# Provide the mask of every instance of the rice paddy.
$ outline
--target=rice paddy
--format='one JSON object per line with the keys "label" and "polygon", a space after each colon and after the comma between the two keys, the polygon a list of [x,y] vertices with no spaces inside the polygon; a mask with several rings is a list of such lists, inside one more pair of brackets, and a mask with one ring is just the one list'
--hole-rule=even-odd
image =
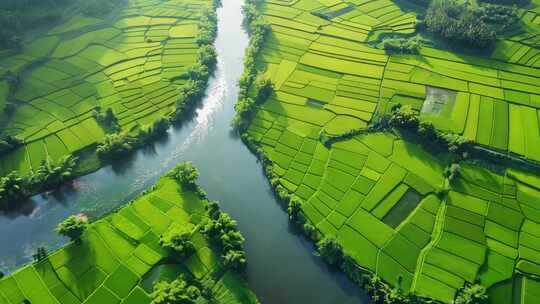
{"label": "rice paddy", "polygon": [[[199,32],[198,25],[203,11],[212,8],[212,0],[173,0],[169,1],[147,0],[130,0],[114,17],[103,19],[86,17],[77,15],[34,40],[25,42],[20,53],[0,58],[0,75],[20,75],[20,84],[11,95],[17,106],[12,115],[2,115],[3,135],[12,135],[24,141],[24,145],[0,158],[0,174],[4,175],[14,170],[23,175],[37,168],[43,160],[57,161],[60,157],[77,152],[103,139],[107,131],[96,121],[94,111],[112,109],[122,131],[127,132],[145,127],[173,112],[182,86],[186,80],[181,77],[196,62],[198,46],[196,39]],[[9,90],[7,81],[1,81],[0,86],[0,108],[6,107]]]}
{"label": "rice paddy", "polygon": [[[157,281],[171,281],[183,275],[186,280],[197,280],[201,282],[212,282],[210,287],[217,303],[258,303],[254,295],[248,288],[243,278],[233,270],[229,270],[221,264],[220,250],[196,228],[207,216],[205,207],[208,202],[200,198],[199,194],[180,185],[176,179],[166,175],[159,180],[151,190],[128,205],[109,215],[90,224],[83,235],[80,244],[71,243],[40,261],[29,265],[0,280],[0,303],[6,304],[25,303],[58,303],[66,304],[79,303],[150,303],[153,283]],[[172,227],[179,227],[196,230],[191,239],[195,248],[194,252],[180,261],[171,257],[171,253],[163,248],[159,243],[160,235]],[[208,303],[203,298],[199,297],[196,303]]]}
{"label": "rice paddy", "polygon": [[394,2],[385,0],[341,2],[304,0],[290,1],[267,0],[258,7],[271,30],[257,59],[258,67],[274,86],[274,93],[260,105],[246,132],[272,162],[273,182],[302,200],[301,211],[323,236],[335,237],[358,265],[404,291],[450,304],[466,283],[479,283],[486,287],[494,303],[537,303],[540,299],[533,289],[540,284],[540,234],[540,179],[539,175],[509,168],[495,172],[473,164],[462,163],[460,177],[450,185],[447,195],[440,195],[440,189],[445,183],[444,168],[450,165],[448,158],[433,155],[418,145],[387,131],[361,133],[325,145],[323,138],[336,137],[367,128],[397,104],[410,105],[419,113],[422,120],[432,122],[437,129],[462,135],[487,148],[523,157],[531,161],[540,161],[540,90],[540,60],[536,33],[539,28],[537,3],[532,10],[519,9],[520,16],[529,26],[524,33],[500,40],[490,58],[456,53],[424,46],[418,55],[387,54],[369,44],[387,33],[414,34],[415,13],[402,11]]}

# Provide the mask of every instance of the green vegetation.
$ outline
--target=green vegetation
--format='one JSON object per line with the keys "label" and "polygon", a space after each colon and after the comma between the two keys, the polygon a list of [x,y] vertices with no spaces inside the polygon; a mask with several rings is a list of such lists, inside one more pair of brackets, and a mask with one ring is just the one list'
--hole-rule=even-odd
{"label": "green vegetation", "polygon": [[224,214],[215,203],[208,202],[205,197],[186,187],[174,177],[175,169],[161,179],[142,196],[111,214],[87,224],[74,216],[70,217],[59,226],[59,232],[79,240],[78,244],[72,243],[50,254],[42,253],[35,263],[26,266],[0,280],[0,304],[20,303],[124,303],[128,304],[149,303],[259,303],[240,274],[235,272],[219,257],[227,253],[200,231],[209,219],[208,214]]}
{"label": "green vegetation", "polygon": [[182,277],[171,282],[157,282],[154,286],[154,290],[151,296],[152,300],[151,304],[192,304],[196,303],[196,299],[200,296],[200,290],[195,286],[188,286]]}
{"label": "green vegetation", "polygon": [[73,215],[70,216],[60,223],[58,225],[56,229],[57,232],[62,235],[68,237],[73,241],[80,244],[80,239],[88,224],[88,219],[85,217],[80,215],[78,216]]}
{"label": "green vegetation", "polygon": [[394,53],[401,54],[417,54],[421,46],[421,38],[418,36],[407,38],[387,38],[383,39],[382,43],[382,47],[384,48],[386,52],[390,54]]}
{"label": "green vegetation", "polygon": [[[73,4],[76,9],[63,11],[55,9],[65,4],[57,1],[11,3],[4,8],[24,11],[30,8],[45,11],[49,8],[56,13],[62,13],[55,28],[42,26],[37,39],[30,34],[21,41],[20,52],[4,52],[0,61],[0,112],[0,175],[5,176],[14,171],[23,179],[38,172],[41,162],[56,163],[70,154],[81,158],[72,174],[78,175],[94,170],[116,158],[164,134],[171,123],[181,123],[202,95],[216,62],[216,54],[212,44],[216,34],[215,1],[170,0],[166,1],[143,0],[139,1],[91,0]],[[37,192],[27,191],[26,196]]]}
{"label": "green vegetation", "polygon": [[450,42],[462,44],[473,47],[482,48],[486,48],[492,46],[496,39],[496,32],[485,23],[486,19],[478,16],[473,8],[467,3],[461,3],[457,1],[449,0],[437,0],[432,2],[426,14],[425,23],[428,30],[437,34]]}
{"label": "green vegetation", "polygon": [[[272,84],[271,94],[254,102],[245,102],[246,96],[254,100],[258,97],[257,81],[243,83],[236,113],[248,118],[235,120],[244,141],[259,158],[278,199],[284,203],[289,216],[317,245],[317,252],[328,262],[343,270],[355,283],[365,288],[376,303],[483,302],[522,304],[539,302],[538,294],[531,290],[540,285],[540,249],[536,243],[539,226],[540,179],[536,165],[540,149],[538,70],[540,66],[537,38],[540,22],[537,2],[526,8],[509,8],[472,3],[435,2],[422,23],[417,25],[417,15],[406,3],[380,0],[344,2],[280,1],[246,1],[246,21],[267,27],[265,38],[253,61],[245,62],[252,79],[264,79]],[[413,52],[403,51],[407,40],[390,41],[387,51],[378,48],[385,38],[412,37],[419,33],[425,42]],[[449,37],[446,42],[418,30],[423,24]]]}

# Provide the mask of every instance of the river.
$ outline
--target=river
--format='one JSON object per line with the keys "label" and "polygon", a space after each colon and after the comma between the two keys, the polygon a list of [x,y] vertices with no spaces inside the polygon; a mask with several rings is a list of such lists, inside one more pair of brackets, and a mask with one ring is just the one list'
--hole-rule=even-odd
{"label": "river", "polygon": [[86,176],[77,179],[73,184],[48,194],[35,196],[22,211],[0,216],[0,269],[10,271],[28,262],[38,246],[44,246],[51,251],[63,245],[66,240],[56,235],[53,230],[56,224],[70,214],[84,212],[92,218],[96,218],[128,202],[156,181],[158,177],[181,161],[191,160],[201,172],[200,183],[209,194],[210,199],[220,200],[223,209],[238,221],[240,229],[246,238],[246,250],[248,258],[247,278],[250,286],[264,304],[308,303],[312,304],[349,303],[368,303],[363,293],[339,272],[329,269],[318,256],[313,255],[314,247],[289,224],[286,213],[277,202],[257,160],[236,136],[231,133],[229,125],[234,113],[233,106],[237,97],[237,82],[242,72],[244,50],[248,43],[248,37],[242,26],[241,0],[223,0],[223,5],[218,10],[218,35],[215,44],[218,54],[218,62],[216,72],[210,80],[205,96],[192,119],[179,128],[171,128],[166,137],[149,147],[143,148],[126,159]]}

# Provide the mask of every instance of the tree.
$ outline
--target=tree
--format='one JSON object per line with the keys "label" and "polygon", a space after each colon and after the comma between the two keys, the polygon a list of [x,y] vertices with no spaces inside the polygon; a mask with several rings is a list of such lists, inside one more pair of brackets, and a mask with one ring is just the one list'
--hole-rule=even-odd
{"label": "tree", "polygon": [[28,191],[28,187],[26,187],[26,180],[18,176],[16,172],[12,172],[7,175],[0,178],[0,209],[8,209],[14,207],[15,203],[27,197],[29,193]]}
{"label": "tree", "polygon": [[342,247],[340,243],[335,238],[331,237],[326,237],[321,240],[316,244],[318,254],[327,262],[331,265],[340,265],[343,260],[344,255]]}
{"label": "tree", "polygon": [[447,178],[449,182],[451,182],[456,178],[459,176],[461,168],[459,164],[455,163],[452,164],[445,168],[443,173],[446,178]]}
{"label": "tree", "polygon": [[245,252],[241,250],[229,250],[222,256],[222,260],[225,267],[238,271],[240,271],[244,270],[247,264],[247,260],[245,254]]}
{"label": "tree", "polygon": [[191,240],[192,238],[192,232],[186,230],[182,227],[175,225],[168,229],[160,238],[160,245],[163,247],[172,251],[176,254],[182,257],[187,256],[193,252],[195,248]]}
{"label": "tree", "polygon": [[134,148],[132,140],[128,135],[121,133],[113,133],[115,134],[110,134],[105,137],[98,145],[96,151],[99,156],[104,157],[117,157],[126,153],[130,151]]}
{"label": "tree", "polygon": [[406,105],[404,106],[400,106],[395,109],[394,110],[389,120],[390,125],[395,127],[399,127],[404,128],[412,132],[416,132],[420,123],[418,113],[413,109],[411,105]]}
{"label": "tree", "polygon": [[189,188],[194,189],[198,186],[196,183],[198,179],[199,175],[199,171],[195,168],[191,162],[181,162],[176,168],[173,174],[176,179],[183,185]]}
{"label": "tree", "polygon": [[416,35],[417,36],[406,38],[387,38],[382,40],[382,45],[385,51],[390,54],[418,54],[421,47],[421,40],[420,36]]}
{"label": "tree", "polygon": [[72,215],[67,218],[57,225],[56,230],[58,234],[68,237],[76,243],[80,243],[80,239],[88,224],[88,220],[86,216],[82,215]]}
{"label": "tree", "polygon": [[289,219],[294,221],[298,221],[301,211],[302,202],[300,198],[296,196],[292,196],[289,202],[287,207],[287,211],[289,215]]}
{"label": "tree", "polygon": [[488,296],[487,291],[485,287],[478,284],[468,284],[460,290],[453,304],[484,304],[488,303]]}
{"label": "tree", "polygon": [[39,262],[46,259],[48,255],[47,251],[45,247],[38,247],[36,252],[33,256],[35,262]]}
{"label": "tree", "polygon": [[151,304],[192,304],[196,303],[196,299],[200,296],[200,291],[197,287],[193,286],[187,284],[183,277],[181,277],[171,282],[162,281],[155,283],[153,291],[151,295],[152,300]]}

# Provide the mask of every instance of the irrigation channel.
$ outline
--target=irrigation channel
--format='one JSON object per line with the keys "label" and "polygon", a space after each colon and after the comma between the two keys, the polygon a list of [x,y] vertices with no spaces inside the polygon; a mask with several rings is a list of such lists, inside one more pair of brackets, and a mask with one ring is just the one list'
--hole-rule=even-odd
{"label": "irrigation channel", "polygon": [[10,271],[28,262],[38,246],[45,246],[51,251],[63,245],[66,240],[57,236],[53,230],[57,223],[70,214],[84,212],[92,218],[96,218],[128,202],[156,181],[158,177],[183,160],[192,160],[201,172],[200,182],[211,198],[220,201],[223,209],[231,214],[238,222],[240,228],[247,240],[246,247],[249,263],[247,274],[249,284],[263,303],[279,304],[294,303],[327,304],[368,303],[363,293],[342,274],[327,267],[319,257],[313,255],[313,246],[290,225],[285,212],[276,201],[256,159],[236,136],[231,133],[229,125],[234,113],[233,107],[237,96],[237,82],[242,72],[242,62],[244,50],[248,43],[248,36],[242,27],[241,0],[223,0],[223,5],[218,10],[218,35],[215,46],[218,52],[218,67],[210,81],[206,96],[202,101],[193,118],[178,129],[171,128],[165,138],[149,147],[139,150],[130,157],[91,174],[75,180],[74,184],[51,193],[35,196],[22,213],[0,215],[0,269]]}

